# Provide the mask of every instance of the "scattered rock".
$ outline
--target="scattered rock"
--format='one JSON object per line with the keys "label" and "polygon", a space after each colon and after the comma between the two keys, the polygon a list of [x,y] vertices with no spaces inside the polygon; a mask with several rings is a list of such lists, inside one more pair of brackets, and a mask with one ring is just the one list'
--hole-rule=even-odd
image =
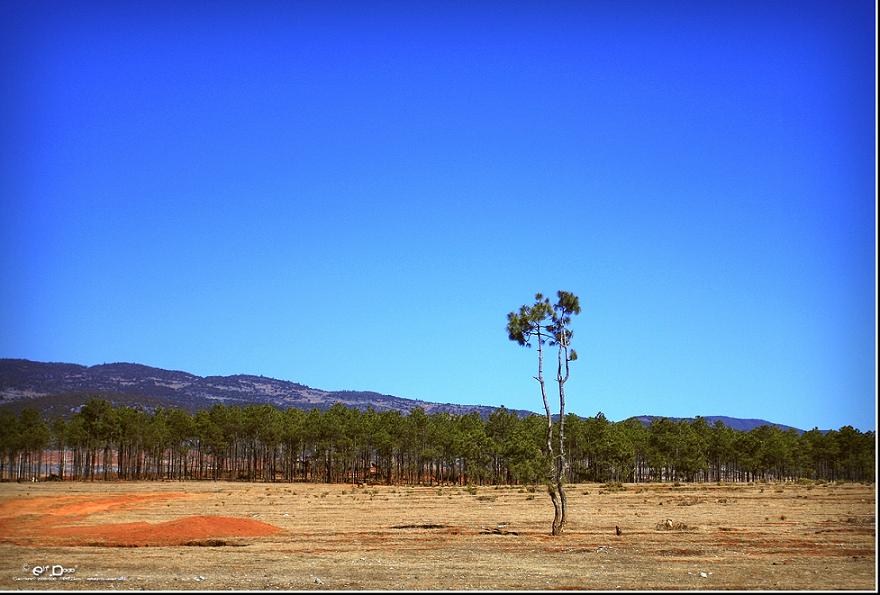
{"label": "scattered rock", "polygon": [[700,572],[699,575],[702,578],[708,578],[708,574],[705,572]]}
{"label": "scattered rock", "polygon": [[323,582],[319,577],[315,577],[314,582],[316,584],[323,584]]}
{"label": "scattered rock", "polygon": [[509,535],[518,535],[518,532],[505,530],[500,528],[489,528],[481,527],[481,534],[486,534]]}
{"label": "scattered rock", "polygon": [[204,576],[198,575],[200,576],[196,576],[194,580],[197,582],[201,582],[205,580],[206,580]]}

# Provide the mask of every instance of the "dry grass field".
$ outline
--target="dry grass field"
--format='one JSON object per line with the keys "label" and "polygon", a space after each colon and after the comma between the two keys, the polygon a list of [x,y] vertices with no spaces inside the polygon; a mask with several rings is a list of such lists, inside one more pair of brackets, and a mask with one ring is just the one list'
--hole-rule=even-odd
{"label": "dry grass field", "polygon": [[424,487],[170,482],[134,483],[87,483],[0,484],[0,589],[178,590],[265,589],[506,590],[727,590],[873,590],[876,585],[876,493],[874,485],[796,485],[792,484],[706,485],[568,485],[571,519],[564,537],[548,536],[552,508],[545,492],[518,487]]}

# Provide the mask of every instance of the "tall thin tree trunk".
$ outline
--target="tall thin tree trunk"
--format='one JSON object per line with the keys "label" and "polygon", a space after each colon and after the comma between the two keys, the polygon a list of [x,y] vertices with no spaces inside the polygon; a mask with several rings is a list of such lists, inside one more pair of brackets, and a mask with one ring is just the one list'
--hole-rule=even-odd
{"label": "tall thin tree trunk", "polygon": [[555,460],[552,440],[553,432],[552,416],[547,396],[543,373],[543,338],[539,326],[537,331],[538,341],[538,374],[535,378],[539,383],[547,421],[546,446],[548,461],[548,492],[554,507],[554,517],[550,533],[557,536],[560,532],[562,517],[562,506],[557,492],[559,484],[558,477],[558,468]]}
{"label": "tall thin tree trunk", "polygon": [[[560,330],[558,357],[558,369],[557,376],[559,388],[560,409],[558,449],[559,451],[556,466],[556,479],[560,502],[561,516],[557,534],[561,534],[564,530],[567,508],[567,499],[563,484],[567,471],[567,464],[565,456],[564,439],[565,409],[565,395],[564,386],[569,377],[569,357],[566,333],[564,325]],[[564,364],[564,376],[563,373],[563,360]]]}

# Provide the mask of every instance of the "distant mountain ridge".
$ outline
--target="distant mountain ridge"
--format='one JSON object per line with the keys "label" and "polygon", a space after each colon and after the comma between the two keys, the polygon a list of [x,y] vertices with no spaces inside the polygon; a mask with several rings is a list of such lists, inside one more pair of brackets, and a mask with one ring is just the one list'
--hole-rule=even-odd
{"label": "distant mountain ridge", "polygon": [[[698,416],[706,421],[709,426],[713,426],[718,421],[732,429],[742,431],[749,431],[755,428],[765,425],[772,426],[784,431],[794,430],[800,434],[805,430],[782,424],[775,423],[760,419],[750,419],[734,418],[726,416]],[[663,416],[655,416],[643,415],[634,417],[628,419],[635,419],[647,426],[651,424],[655,419],[659,419]],[[684,418],[668,417],[671,421],[693,421],[697,416]]]}
{"label": "distant mountain ridge", "polygon": [[[167,370],[134,363],[116,363],[85,366],[79,364],[40,362],[23,359],[0,359],[0,405],[18,409],[29,405],[51,416],[68,416],[91,397],[100,396],[116,406],[138,406],[150,410],[159,407],[178,407],[191,412],[209,408],[215,404],[233,405],[270,404],[283,409],[291,408],[326,410],[336,403],[362,410],[371,407],[377,411],[398,411],[405,413],[421,406],[428,414],[444,412],[458,415],[476,412],[485,418],[498,407],[439,403],[410,399],[368,391],[327,391],[288,381],[253,375],[210,376],[202,377],[183,371]],[[770,425],[786,430],[791,427],[758,419],[742,419],[723,416],[703,416],[710,426],[717,420],[734,429],[747,431],[762,425]],[[634,418],[647,425],[661,416],[643,415]],[[528,410],[513,409],[514,413],[522,416],[536,413]],[[691,418],[668,418],[674,420]]]}
{"label": "distant mountain ridge", "polygon": [[[11,404],[22,408],[25,404],[51,414],[66,414],[92,396],[99,395],[116,405],[140,405],[149,409],[157,407],[178,407],[192,412],[208,408],[217,403],[228,405],[270,404],[281,408],[328,409],[335,403],[363,410],[372,407],[377,411],[392,410],[406,412],[420,406],[428,413],[466,414],[474,412],[486,417],[497,407],[430,402],[367,391],[327,391],[288,381],[253,375],[211,376],[201,377],[187,372],[167,370],[131,363],[102,364],[88,367],[76,364],[37,362],[21,359],[0,359],[0,405]],[[529,415],[532,411],[512,410],[519,415]]]}

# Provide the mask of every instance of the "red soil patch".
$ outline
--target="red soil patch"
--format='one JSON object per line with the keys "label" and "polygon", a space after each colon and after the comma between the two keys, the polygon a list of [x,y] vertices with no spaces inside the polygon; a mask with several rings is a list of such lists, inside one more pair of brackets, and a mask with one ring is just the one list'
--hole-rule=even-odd
{"label": "red soil patch", "polygon": [[167,493],[161,494],[126,495],[93,498],[89,496],[43,497],[24,498],[12,499],[0,502],[0,521],[27,515],[48,515],[68,517],[72,520],[83,518],[90,515],[114,509],[136,507],[145,503],[187,497],[185,493]]}
{"label": "red soil patch", "polygon": [[45,497],[8,500],[0,503],[0,541],[21,545],[62,546],[73,545],[93,545],[126,547],[183,545],[188,543],[230,537],[255,537],[268,535],[281,531],[278,527],[250,519],[232,517],[195,515],[159,523],[136,522],[89,525],[71,525],[94,514],[122,508],[140,507],[153,502],[188,496],[181,493],[126,495],[97,498],[87,497]]}
{"label": "red soil patch", "polygon": [[51,536],[72,543],[87,545],[120,546],[144,546],[181,545],[196,541],[224,537],[253,537],[269,535],[281,530],[277,527],[251,519],[217,516],[190,516],[170,521],[153,524],[142,522],[98,525],[92,526],[57,527],[51,529]]}

